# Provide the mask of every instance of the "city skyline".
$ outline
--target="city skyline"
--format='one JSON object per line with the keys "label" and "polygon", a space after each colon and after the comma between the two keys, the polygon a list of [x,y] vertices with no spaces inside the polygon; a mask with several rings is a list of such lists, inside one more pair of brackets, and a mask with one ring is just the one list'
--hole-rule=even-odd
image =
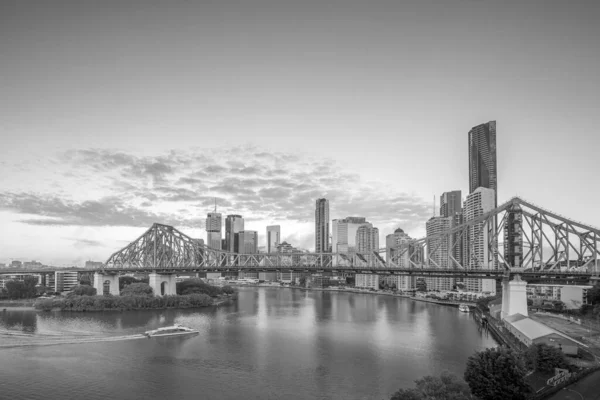
{"label": "city skyline", "polygon": [[[380,229],[380,243],[399,226],[413,238],[425,236],[425,221],[432,216],[431,197],[453,189],[469,193],[467,133],[473,126],[497,120],[498,204],[517,195],[573,219],[600,226],[595,203],[599,190],[592,179],[600,140],[593,115],[600,106],[600,80],[593,67],[600,63],[597,19],[600,15],[597,1],[552,2],[537,0],[505,6],[496,2],[449,1],[444,3],[412,1],[397,4],[375,1],[368,4],[308,1],[296,5],[252,0],[244,3],[194,4],[179,2],[137,9],[134,19],[122,19],[122,13],[134,10],[134,2],[124,0],[119,7],[61,0],[37,5],[0,3],[0,52],[3,56],[0,102],[0,225],[0,262],[36,259],[48,264],[81,265],[87,260],[102,260],[140,235],[155,222],[172,224],[195,238],[207,238],[202,222],[217,198],[220,213],[244,215],[248,229],[264,233],[267,225],[282,225],[283,239],[300,248],[314,249],[314,199],[330,199],[330,219],[362,215]],[[571,195],[584,187],[586,196]]]}

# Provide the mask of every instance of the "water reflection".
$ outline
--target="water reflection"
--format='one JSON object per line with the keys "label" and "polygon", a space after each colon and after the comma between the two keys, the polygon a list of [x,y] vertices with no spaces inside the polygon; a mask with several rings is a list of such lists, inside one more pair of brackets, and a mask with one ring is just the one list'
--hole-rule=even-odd
{"label": "water reflection", "polygon": [[[319,398],[344,399],[386,398],[399,387],[412,385],[415,378],[449,369],[460,375],[467,357],[476,350],[496,344],[482,333],[468,315],[459,313],[457,309],[412,301],[408,299],[366,294],[307,291],[279,288],[240,288],[238,299],[230,304],[202,309],[90,313],[47,313],[12,311],[0,314],[0,332],[28,332],[35,337],[103,335],[110,339],[119,335],[135,334],[161,326],[179,323],[199,329],[201,333],[195,337],[87,343],[80,345],[0,349],[0,374],[14,384],[6,394],[7,398],[39,398],[50,390],[66,390],[65,397],[84,397],[89,400],[109,398],[129,399],[196,398],[200,393],[203,398],[228,399],[244,398],[257,399],[285,397],[291,399]],[[100,376],[111,383],[110,388],[85,377]],[[24,384],[32,370],[36,381]]]}

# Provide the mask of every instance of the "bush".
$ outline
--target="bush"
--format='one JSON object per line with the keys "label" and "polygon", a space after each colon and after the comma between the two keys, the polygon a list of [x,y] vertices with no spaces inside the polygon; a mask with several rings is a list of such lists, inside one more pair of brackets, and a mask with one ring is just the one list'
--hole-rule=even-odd
{"label": "bush", "polygon": [[451,400],[474,399],[468,385],[460,378],[446,371],[441,374],[441,377],[429,376],[419,379],[415,381],[416,388],[412,389],[401,389],[392,395],[391,400],[420,400],[424,399],[437,400]]}
{"label": "bush", "polygon": [[41,300],[35,303],[35,308],[39,310],[50,310],[54,308],[58,308],[64,311],[86,311],[121,310],[153,309],[172,308],[200,307],[212,305],[212,298],[205,294],[193,294],[181,296],[177,295],[157,297],[152,297],[145,295],[115,296],[71,296],[66,298]]}
{"label": "bush", "polygon": [[88,285],[78,285],[73,287],[71,291],[68,295],[85,296],[95,296],[97,291],[96,289]]}
{"label": "bush", "polygon": [[205,294],[212,297],[216,297],[224,293],[222,288],[210,285],[206,283],[199,279],[189,279],[184,281],[176,283],[176,290],[177,294],[181,295],[198,294]]}
{"label": "bush", "polygon": [[124,287],[121,291],[121,296],[153,296],[153,290],[148,283],[133,283]]}

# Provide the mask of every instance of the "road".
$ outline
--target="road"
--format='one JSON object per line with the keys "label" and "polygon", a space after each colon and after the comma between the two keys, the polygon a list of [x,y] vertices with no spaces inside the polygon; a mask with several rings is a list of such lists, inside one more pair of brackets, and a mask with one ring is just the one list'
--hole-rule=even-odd
{"label": "road", "polygon": [[600,371],[596,371],[572,385],[571,385],[549,398],[549,400],[600,400]]}

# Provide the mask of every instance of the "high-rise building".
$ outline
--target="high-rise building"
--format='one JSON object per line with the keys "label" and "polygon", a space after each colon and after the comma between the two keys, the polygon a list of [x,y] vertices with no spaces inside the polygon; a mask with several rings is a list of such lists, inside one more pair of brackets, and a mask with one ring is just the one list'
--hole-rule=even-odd
{"label": "high-rise building", "polygon": [[280,242],[280,225],[275,225],[271,226],[267,226],[266,230],[267,236],[267,242],[266,253],[272,253],[277,251],[277,247]]}
{"label": "high-rise building", "polygon": [[329,202],[326,198],[316,199],[315,220],[315,252],[320,253],[329,252]]}
{"label": "high-rise building", "polygon": [[206,222],[207,240],[207,246],[215,249],[222,250],[222,217],[221,213],[213,212],[207,214]]}
{"label": "high-rise building", "polygon": [[238,238],[239,244],[239,253],[248,254],[254,254],[258,253],[258,233],[255,231],[242,231],[236,234]]}
{"label": "high-rise building", "polygon": [[[400,268],[414,268],[411,259],[419,261],[423,259],[420,256],[420,246],[415,245],[415,240],[413,239],[400,228],[399,228],[394,231],[394,233],[386,236],[386,261],[391,262],[398,266]],[[411,275],[399,275],[395,286],[400,290],[410,290],[415,288],[415,277]]]}
{"label": "high-rise building", "polygon": [[[498,269],[497,254],[490,250],[488,245],[489,237],[487,228],[483,226],[483,221],[469,226],[467,233],[467,240],[464,241],[464,248],[463,255],[466,266],[471,269]],[[494,189],[479,187],[472,193],[468,195],[465,201],[464,212],[464,222],[467,223],[490,211],[495,208],[496,197]],[[467,290],[477,292],[485,292],[496,293],[495,279],[483,279],[467,278],[465,281]]]}
{"label": "high-rise building", "polygon": [[473,193],[477,188],[482,187],[494,190],[494,209],[497,205],[497,170],[496,147],[496,121],[491,121],[472,128],[469,132],[469,193]]}
{"label": "high-rise building", "polygon": [[522,212],[521,207],[517,204],[513,204],[509,210],[507,210],[507,218],[504,227],[504,259],[510,268],[521,268],[522,266],[523,253],[522,220]]}
{"label": "high-rise building", "polygon": [[227,215],[225,223],[225,245],[224,250],[232,253],[236,253],[240,252],[238,247],[238,243],[236,243],[236,234],[244,230],[244,218],[240,215]]}
{"label": "high-rise building", "polygon": [[374,227],[370,224],[364,224],[358,227],[356,234],[356,246],[357,252],[362,253],[367,256],[367,262],[374,262],[377,256],[372,252],[377,252],[379,249],[379,232],[378,228]]}
{"label": "high-rise building", "polygon": [[[427,250],[430,268],[448,269],[451,264],[450,260],[450,249],[451,239],[443,233],[451,229],[453,217],[431,217],[426,223],[427,245]],[[425,280],[428,290],[451,290],[454,282],[452,278],[438,277],[426,277]]]}
{"label": "high-rise building", "polygon": [[440,198],[440,217],[451,217],[458,213],[462,211],[462,204],[461,191],[457,189],[456,191],[446,192],[443,193]]}
{"label": "high-rise building", "polygon": [[366,224],[369,224],[364,217],[348,217],[344,219],[334,219],[332,222],[332,253],[346,253],[356,251],[356,233],[359,227]]}

